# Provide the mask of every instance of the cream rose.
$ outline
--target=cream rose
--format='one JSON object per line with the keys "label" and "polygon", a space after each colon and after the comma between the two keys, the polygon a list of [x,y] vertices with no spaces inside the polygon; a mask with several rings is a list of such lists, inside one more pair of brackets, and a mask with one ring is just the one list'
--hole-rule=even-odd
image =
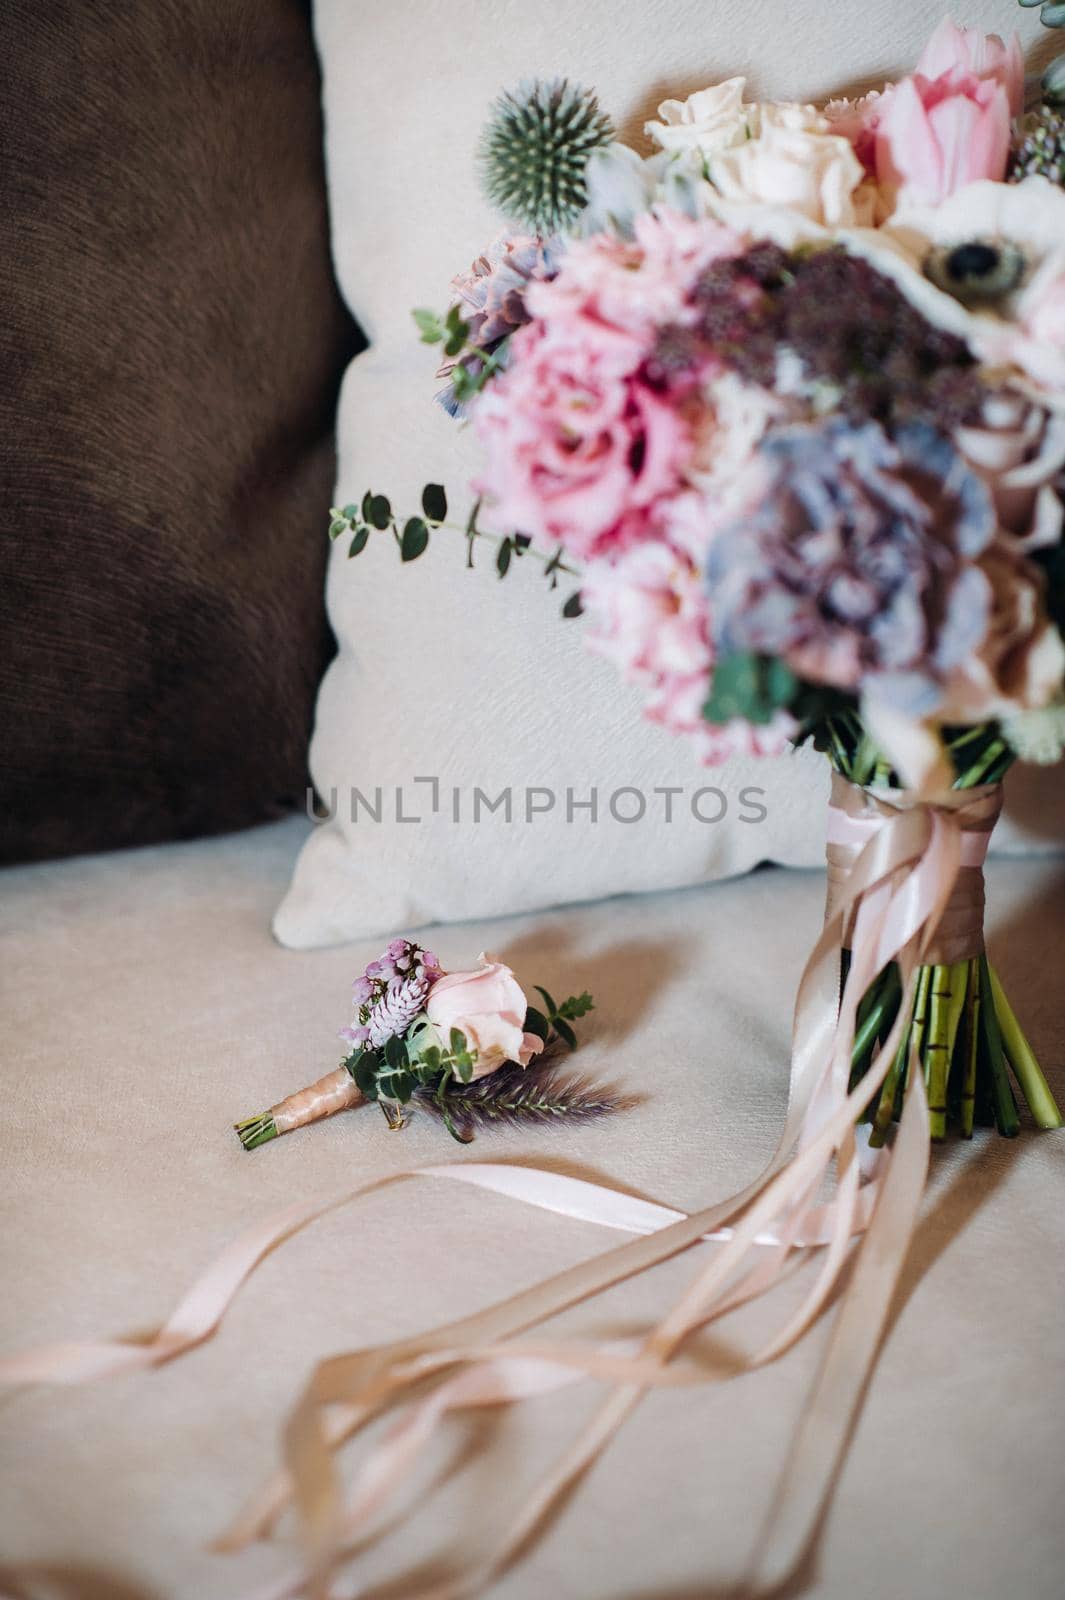
{"label": "cream rose", "polygon": [[645,133],[662,149],[674,155],[698,155],[705,159],[734,145],[743,144],[752,134],[757,108],[743,104],[744,77],[736,77],[695,93],[683,101],[666,99],[658,108],[660,120],[645,123]]}
{"label": "cream rose", "polygon": [[826,131],[830,124],[810,107],[803,106],[763,107],[760,136],[739,147],[722,151],[710,161],[709,176],[726,203],[780,207],[796,212],[815,223],[830,228],[856,226],[862,219],[855,195],[866,174],[848,139]]}
{"label": "cream rose", "polygon": [[502,963],[489,961],[482,953],[480,967],[473,971],[449,973],[433,985],[426,1000],[425,1012],[446,1043],[452,1029],[457,1028],[466,1038],[468,1047],[475,1056],[472,1078],[487,1076],[509,1060],[525,1067],[544,1046],[539,1038],[523,1029],[528,1002],[511,969]]}

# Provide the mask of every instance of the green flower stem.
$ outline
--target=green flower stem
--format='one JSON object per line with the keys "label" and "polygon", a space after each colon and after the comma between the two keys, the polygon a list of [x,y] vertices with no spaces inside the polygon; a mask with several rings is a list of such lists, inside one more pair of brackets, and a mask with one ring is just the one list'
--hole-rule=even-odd
{"label": "green flower stem", "polygon": [[972,1137],[974,1124],[981,999],[978,961],[974,958],[967,963],[964,1024],[964,1073],[961,1100],[961,1137],[968,1139]]}
{"label": "green flower stem", "polygon": [[894,1061],[888,1071],[874,1118],[869,1143],[876,1148],[882,1146],[894,1115],[897,1099],[904,1088],[909,1066],[911,1048],[915,1048],[920,1056],[925,1028],[932,969],[924,966],[918,975],[911,1022],[902,1039]]}
{"label": "green flower stem", "polygon": [[1017,1020],[995,971],[988,963],[986,970],[1005,1053],[1038,1127],[1045,1130],[1059,1129],[1063,1124],[1062,1115],[1033,1051]]}
{"label": "green flower stem", "polygon": [[859,1020],[851,1055],[852,1085],[868,1068],[878,1039],[890,1031],[899,998],[899,981],[896,967],[893,962],[878,977],[868,991],[859,1010]]}
{"label": "green flower stem", "polygon": [[[467,563],[472,565],[472,547],[475,540],[486,541],[498,549],[514,536],[497,534],[483,529],[474,524],[447,519],[430,524],[432,531],[443,529],[460,533],[467,542]],[[582,575],[581,570],[559,559],[557,554],[540,551],[531,545],[526,547],[525,553],[553,571],[578,578]],[[392,525],[394,533],[398,533],[398,525],[395,521]]]}
{"label": "green flower stem", "polygon": [[946,1137],[946,1124],[948,1081],[957,1037],[958,1025],[964,1001],[968,964],[964,961],[949,965],[937,965],[931,969],[928,1038],[924,1051],[924,1064],[928,1098],[931,1137],[938,1141]]}
{"label": "green flower stem", "polygon": [[886,1076],[872,1121],[869,1143],[872,1148],[881,1148],[885,1142],[887,1131],[893,1118],[897,1091],[905,1079],[908,1058],[910,1033],[907,1028]]}
{"label": "green flower stem", "polygon": [[1007,1137],[1016,1137],[1020,1126],[1016,1104],[1008,1078],[1005,1057],[986,956],[980,956],[981,1011],[982,1035],[986,1060],[990,1075],[991,1096],[996,1125],[1000,1133]]}
{"label": "green flower stem", "polygon": [[234,1125],[242,1146],[246,1150],[252,1150],[279,1136],[278,1130],[271,1111],[257,1116],[251,1117]]}
{"label": "green flower stem", "polygon": [[996,781],[995,772],[1005,757],[1007,767],[1012,757],[1012,753],[1002,739],[994,738],[970,768],[958,778],[954,786],[959,789],[967,789],[989,781]]}

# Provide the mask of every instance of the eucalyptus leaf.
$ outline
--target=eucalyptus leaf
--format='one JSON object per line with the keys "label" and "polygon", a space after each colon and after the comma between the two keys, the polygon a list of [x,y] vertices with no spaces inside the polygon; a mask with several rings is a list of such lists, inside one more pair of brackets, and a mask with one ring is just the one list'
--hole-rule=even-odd
{"label": "eucalyptus leaf", "polygon": [[499,547],[496,560],[497,571],[500,578],[504,577],[509,569],[513,547],[510,538],[505,538]]}
{"label": "eucalyptus leaf", "polygon": [[724,724],[738,717],[758,726],[770,722],[776,711],[789,705],[799,691],[800,685],[791,670],[777,658],[761,656],[752,652],[735,652],[720,659],[714,669],[711,692],[703,708],[704,719],[715,724]]}
{"label": "eucalyptus leaf", "polygon": [[398,1035],[394,1035],[386,1041],[384,1048],[384,1055],[386,1066],[392,1068],[406,1068],[408,1064],[408,1057],[405,1042]]}
{"label": "eucalyptus leaf", "polygon": [[429,531],[422,518],[412,517],[404,525],[400,545],[401,561],[407,562],[417,559],[426,550],[429,540]]}
{"label": "eucalyptus leaf", "polygon": [[432,523],[441,523],[446,519],[448,506],[445,489],[441,484],[430,483],[425,486],[422,496],[422,509],[427,520]]}
{"label": "eucalyptus leaf", "polygon": [[386,496],[376,494],[369,497],[369,506],[364,501],[364,517],[369,524],[380,531],[387,529],[391,521],[392,511],[390,502]]}
{"label": "eucalyptus leaf", "polygon": [[428,344],[438,343],[443,337],[443,328],[438,314],[425,308],[417,308],[412,311],[412,316],[419,330],[422,341]]}
{"label": "eucalyptus leaf", "polygon": [[369,528],[363,525],[356,529],[349,548],[348,554],[349,558],[356,556],[365,548],[369,537]]}

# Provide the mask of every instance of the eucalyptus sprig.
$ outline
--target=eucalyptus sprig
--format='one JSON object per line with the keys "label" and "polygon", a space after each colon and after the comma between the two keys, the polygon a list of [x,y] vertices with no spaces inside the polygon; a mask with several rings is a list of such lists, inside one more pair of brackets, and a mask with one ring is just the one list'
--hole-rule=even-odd
{"label": "eucalyptus sprig", "polygon": [[[368,490],[360,503],[330,508],[329,536],[333,541],[349,537],[348,558],[356,557],[366,548],[372,533],[391,533],[404,563],[417,559],[428,547],[431,533],[442,528],[461,533],[466,540],[468,568],[474,566],[474,546],[479,539],[496,546],[495,568],[500,579],[506,576],[514,562],[528,555],[543,565],[543,574],[552,590],[557,588],[561,574],[579,578],[580,572],[562,559],[561,549],[549,554],[535,550],[528,534],[497,535],[479,526],[480,500],[475,502],[464,524],[448,519],[448,499],[442,484],[425,484],[421,496],[422,516],[397,517],[388,497]],[[561,609],[567,619],[581,615],[580,590],[570,595]]]}
{"label": "eucalyptus sprig", "polygon": [[471,326],[463,317],[459,305],[452,305],[443,316],[429,309],[417,308],[412,313],[423,343],[430,345],[442,344],[444,356],[456,362],[449,374],[451,394],[456,405],[463,406],[480,393],[495,374],[505,364],[509,335],[498,341],[490,352],[471,340]]}

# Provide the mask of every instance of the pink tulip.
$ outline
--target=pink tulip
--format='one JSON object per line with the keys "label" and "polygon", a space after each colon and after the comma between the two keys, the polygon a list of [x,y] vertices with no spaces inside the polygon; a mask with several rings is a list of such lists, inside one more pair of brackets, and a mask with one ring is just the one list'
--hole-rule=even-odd
{"label": "pink tulip", "polygon": [[887,198],[897,201],[902,198],[921,204],[938,204],[967,184],[982,179],[1003,180],[1009,155],[1011,129],[1010,96],[1007,88],[993,77],[982,78],[962,67],[955,67],[932,80],[920,74],[902,81],[886,94],[876,134],[876,175]]}
{"label": "pink tulip", "polygon": [[933,81],[958,68],[984,81],[996,83],[1006,91],[1012,116],[1020,116],[1024,103],[1024,63],[1020,40],[1014,31],[1008,45],[996,34],[984,35],[977,29],[960,28],[948,17],[940,25],[927,44],[916,66],[916,74]]}

